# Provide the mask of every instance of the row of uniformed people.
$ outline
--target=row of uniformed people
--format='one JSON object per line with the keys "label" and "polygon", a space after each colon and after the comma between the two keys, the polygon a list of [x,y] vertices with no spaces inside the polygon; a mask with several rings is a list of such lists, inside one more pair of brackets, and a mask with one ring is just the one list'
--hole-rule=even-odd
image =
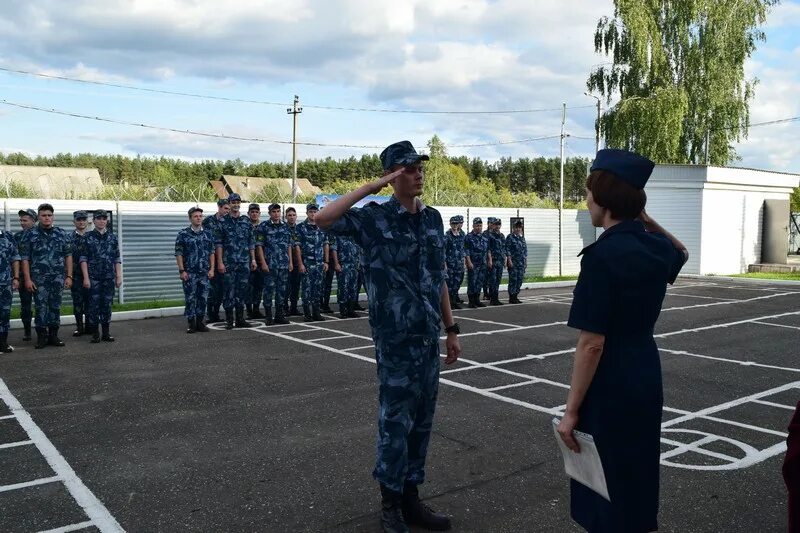
{"label": "row of uniformed people", "polygon": [[357,316],[355,310],[363,310],[358,303],[361,251],[350,238],[332,236],[320,230],[313,221],[319,209],[316,204],[307,204],[307,219],[297,224],[295,208],[287,209],[285,222],[281,217],[280,204],[271,204],[268,209],[269,218],[261,222],[259,204],[249,204],[247,217],[241,213],[241,197],[235,193],[217,202],[217,213],[203,218],[203,210],[195,206],[189,210],[190,226],[180,231],[176,239],[175,254],[186,300],[187,333],[207,331],[204,320],[207,314],[209,322],[220,322],[219,306],[224,308],[226,329],[253,326],[245,320],[245,308],[249,319],[262,318],[267,325],[288,323],[287,315],[300,315],[297,306],[299,291],[302,296],[303,315],[306,321],[325,321],[321,312],[333,312],[328,308],[333,274],[338,274],[338,298],[340,315],[344,318]]}
{"label": "row of uniformed people", "polygon": [[44,202],[36,209],[19,210],[20,231],[14,234],[3,232],[0,241],[0,352],[11,352],[14,348],[8,344],[12,291],[18,291],[20,299],[20,313],[23,326],[23,341],[32,340],[32,320],[37,336],[36,349],[48,346],[65,346],[58,335],[61,319],[60,315],[63,289],[71,289],[76,325],[74,336],[92,333],[92,342],[113,341],[109,328],[114,290],[122,284],[120,252],[117,237],[107,229],[108,213],[101,209],[93,213],[94,229],[87,232],[89,214],[85,211],[74,211],[73,216],[74,231],[66,231],[54,225],[54,206]]}
{"label": "row of uniformed people", "polygon": [[518,220],[514,225],[513,232],[506,237],[500,232],[501,222],[498,218],[488,217],[488,229],[483,232],[483,220],[479,217],[473,218],[473,231],[465,235],[462,230],[463,218],[461,215],[450,218],[450,229],[445,234],[445,247],[447,274],[447,282],[452,309],[460,309],[463,302],[458,295],[466,269],[468,278],[468,303],[471,308],[486,306],[479,300],[481,288],[490,299],[490,305],[503,305],[499,298],[499,289],[504,267],[508,268],[509,276],[508,290],[509,294],[509,303],[521,303],[518,296],[523,281],[527,263],[527,247],[523,232],[523,222]]}

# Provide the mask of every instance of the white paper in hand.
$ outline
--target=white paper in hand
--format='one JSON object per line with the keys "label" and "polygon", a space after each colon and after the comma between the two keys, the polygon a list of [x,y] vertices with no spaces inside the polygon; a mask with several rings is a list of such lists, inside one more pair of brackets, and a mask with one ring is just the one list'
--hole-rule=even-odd
{"label": "white paper in hand", "polygon": [[560,422],[556,417],[552,420],[555,437],[563,456],[565,472],[569,477],[586,486],[596,492],[607,500],[611,502],[601,461],[592,435],[574,430],[573,435],[580,447],[580,453],[575,453],[567,447],[557,431],[557,427]]}

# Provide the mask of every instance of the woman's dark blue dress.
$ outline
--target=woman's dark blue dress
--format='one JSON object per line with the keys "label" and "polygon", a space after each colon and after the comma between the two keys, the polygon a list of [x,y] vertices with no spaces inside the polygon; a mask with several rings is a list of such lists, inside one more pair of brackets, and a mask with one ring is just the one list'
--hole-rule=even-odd
{"label": "woman's dark blue dress", "polygon": [[573,519],[590,532],[639,533],[658,530],[660,433],[663,399],[659,352],[653,337],[654,326],[659,315],[668,283],[674,282],[685,261],[685,256],[664,235],[646,232],[642,222],[632,220],[618,223],[604,232],[597,241],[582,251],[581,271],[575,289],[568,325],[574,328],[605,335],[604,349],[595,375],[580,408],[577,429],[593,435],[603,464],[611,502],[579,483],[571,480],[571,512]]}

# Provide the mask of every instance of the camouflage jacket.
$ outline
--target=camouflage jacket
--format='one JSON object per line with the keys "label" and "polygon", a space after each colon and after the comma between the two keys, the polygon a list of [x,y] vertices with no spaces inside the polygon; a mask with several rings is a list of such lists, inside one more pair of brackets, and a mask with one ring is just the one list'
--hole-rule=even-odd
{"label": "camouflage jacket", "polygon": [[465,252],[470,258],[473,265],[482,265],[486,263],[486,260],[488,248],[488,241],[486,236],[482,233],[469,232],[465,237]]}
{"label": "camouflage jacket", "polygon": [[379,349],[390,350],[412,343],[438,343],[441,318],[441,296],[444,280],[444,240],[442,219],[439,211],[425,205],[417,199],[419,212],[412,215],[394,198],[382,204],[371,203],[362,208],[352,208],[333,224],[330,231],[338,235],[349,236],[364,250],[366,267],[365,274],[369,304],[369,314],[373,337]]}
{"label": "camouflage jacket", "polygon": [[317,224],[311,224],[307,221],[297,224],[295,245],[300,248],[304,264],[320,264],[324,262],[324,247],[328,242],[328,237],[326,233],[318,228]]}
{"label": "camouflage jacket", "polygon": [[452,232],[452,230],[445,231],[445,251],[446,261],[448,265],[453,266],[463,265],[465,254],[465,234],[460,231],[457,235]]}
{"label": "camouflage jacket", "polygon": [[513,263],[523,263],[527,257],[527,245],[523,235],[518,236],[512,233],[507,236],[505,241],[506,249]]}
{"label": "camouflage jacket", "polygon": [[293,244],[292,233],[286,223],[283,222],[273,223],[270,219],[259,224],[255,232],[255,247],[263,247],[266,262],[270,267],[283,268],[288,269],[289,261],[288,253]]}
{"label": "camouflage jacket", "polygon": [[336,248],[338,260],[343,267],[346,265],[350,268],[355,268],[361,263],[361,251],[359,247],[351,237],[347,236],[336,236]]}
{"label": "camouflage jacket", "polygon": [[87,267],[90,279],[95,280],[101,280],[114,279],[116,275],[115,265],[121,262],[120,250],[117,236],[108,230],[101,234],[98,230],[94,230],[85,234],[82,240],[82,245],[80,251],[80,263],[87,263]]}
{"label": "camouflage jacket", "polygon": [[194,231],[190,226],[183,229],[178,233],[175,244],[175,256],[183,256],[183,261],[184,269],[188,272],[197,274],[206,273],[210,270],[210,255],[214,253],[215,247],[214,238],[210,231],[204,228],[202,231]]}
{"label": "camouflage jacket", "polygon": [[65,259],[73,253],[68,233],[57,227],[52,227],[48,230],[44,230],[38,225],[25,232],[20,242],[19,253],[21,260],[28,260],[30,264],[30,271],[32,278],[47,277],[64,278]]}
{"label": "camouflage jacket", "polygon": [[505,242],[505,236],[499,232],[490,232],[488,236],[488,247],[492,257],[493,262],[501,261],[501,262],[505,260],[507,253]]}
{"label": "camouflage jacket", "polygon": [[14,241],[14,236],[7,232],[3,231],[0,240],[0,286],[10,286],[12,279],[12,265],[14,261],[19,261],[20,259],[17,247]]}
{"label": "camouflage jacket", "polygon": [[216,248],[223,248],[223,262],[225,265],[232,264],[249,264],[251,259],[250,254],[250,250],[254,250],[255,246],[252,225],[248,217],[244,215],[235,218],[230,215],[226,215],[218,224],[215,230],[215,238]]}
{"label": "camouflage jacket", "polygon": [[85,232],[82,236],[74,230],[68,233],[72,250],[73,262],[73,275],[75,278],[82,277],[82,272],[79,265],[80,263],[80,254],[84,239],[89,232]]}

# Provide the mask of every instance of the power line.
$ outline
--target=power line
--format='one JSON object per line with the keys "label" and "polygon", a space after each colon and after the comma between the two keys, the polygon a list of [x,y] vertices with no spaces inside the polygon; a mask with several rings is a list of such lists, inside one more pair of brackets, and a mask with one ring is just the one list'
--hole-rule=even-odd
{"label": "power line", "polygon": [[[156,89],[118,83],[83,79],[65,76],[49,74],[5,67],[0,67],[0,71],[16,74],[80,83],[118,88],[160,94],[221,101],[276,106],[285,106],[290,104],[262,100],[227,97],[196,93]],[[345,107],[318,105],[310,105],[304,104],[305,108],[336,111],[381,113],[446,115],[461,114],[467,115],[476,114],[516,114],[560,111],[561,107],[553,108],[518,109],[500,110],[456,110],[448,111],[370,108],[358,107]],[[586,105],[582,106],[571,107],[568,109],[581,109],[595,106]]]}
{"label": "power line", "polygon": [[[293,141],[240,136],[175,128],[121,120],[105,117],[93,116],[72,112],[44,108],[36,106],[0,100],[0,104],[23,109],[82,119],[142,128],[211,138],[290,145]],[[532,142],[560,137],[556,135],[533,138],[505,141],[498,141],[485,143],[457,144],[444,145],[449,148],[466,147],[483,147]],[[370,149],[381,149],[385,146],[377,145],[362,145],[308,142],[297,141],[296,145],[322,147]]]}

